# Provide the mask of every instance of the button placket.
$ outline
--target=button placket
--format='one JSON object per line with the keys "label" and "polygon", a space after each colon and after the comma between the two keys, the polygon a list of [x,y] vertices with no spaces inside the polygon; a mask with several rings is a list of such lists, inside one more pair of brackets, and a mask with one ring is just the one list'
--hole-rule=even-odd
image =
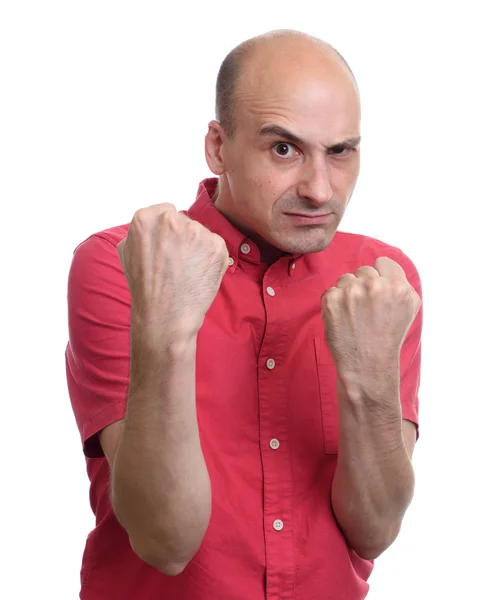
{"label": "button placket", "polygon": [[266,317],[264,335],[260,348],[258,378],[260,433],[261,454],[265,476],[263,482],[264,528],[266,534],[267,578],[267,595],[272,598],[281,597],[280,589],[291,589],[294,582],[295,573],[293,559],[292,514],[291,494],[292,490],[292,471],[288,440],[288,422],[286,390],[286,372],[283,366],[292,328],[292,319],[280,285],[285,274],[280,265],[275,265],[268,268],[261,283],[261,294]]}

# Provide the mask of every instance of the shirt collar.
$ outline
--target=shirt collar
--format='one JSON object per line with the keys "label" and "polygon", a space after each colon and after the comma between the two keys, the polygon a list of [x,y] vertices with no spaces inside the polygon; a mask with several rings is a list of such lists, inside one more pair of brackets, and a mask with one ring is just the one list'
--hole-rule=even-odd
{"label": "shirt collar", "polygon": [[[187,211],[183,211],[191,218],[199,222],[213,232],[219,235],[225,240],[230,259],[232,259],[232,263],[229,268],[229,272],[236,268],[238,260],[242,258],[250,262],[256,263],[260,264],[260,254],[259,249],[256,244],[230,223],[224,215],[217,209],[212,200],[217,188],[218,178],[206,178],[199,185],[195,202]],[[294,265],[303,255],[289,255],[283,258],[288,264],[289,274],[293,274]]]}
{"label": "shirt collar", "polygon": [[[229,222],[225,216],[217,209],[212,200],[216,191],[218,180],[217,178],[209,178],[202,181],[199,185],[196,200],[187,212],[189,217],[199,222],[213,232],[219,235],[225,240],[229,255],[233,262],[228,269],[233,271],[242,253],[244,258],[250,261],[259,263],[259,250],[254,242],[248,239],[245,235]],[[244,253],[248,247],[250,249],[249,253]]]}

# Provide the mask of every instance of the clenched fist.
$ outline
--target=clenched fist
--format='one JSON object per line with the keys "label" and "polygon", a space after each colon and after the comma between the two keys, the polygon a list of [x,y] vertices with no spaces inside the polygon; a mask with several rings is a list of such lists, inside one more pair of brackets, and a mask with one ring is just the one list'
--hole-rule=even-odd
{"label": "clenched fist", "polygon": [[215,298],[228,265],[228,251],[223,239],[181,213],[171,204],[164,203],[137,211],[130,225],[127,237],[118,244],[118,252],[128,283],[132,298],[132,318],[156,331],[171,324],[183,333],[194,334],[200,329],[207,311]]}
{"label": "clenched fist", "polygon": [[388,373],[398,364],[402,343],[421,306],[420,297],[407,280],[405,273],[401,266],[390,258],[380,257],[375,262],[374,267],[366,266],[359,268],[355,274],[346,274],[340,277],[336,286],[330,288],[322,297],[322,316],[325,332],[325,337],[340,377],[349,377],[354,381],[371,381],[377,376]]}

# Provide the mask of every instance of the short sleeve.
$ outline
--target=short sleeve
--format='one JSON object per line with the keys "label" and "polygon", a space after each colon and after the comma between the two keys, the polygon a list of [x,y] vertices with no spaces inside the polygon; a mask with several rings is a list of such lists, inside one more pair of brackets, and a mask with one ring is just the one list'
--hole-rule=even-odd
{"label": "short sleeve", "polygon": [[105,427],[125,417],[129,377],[130,337],[130,295],[126,279],[117,253],[116,242],[96,233],[76,248],[71,265],[68,282],[68,310],[69,340],[66,351],[66,367],[68,388],[72,406],[81,437],[85,454],[89,459],[103,456],[97,433]]}
{"label": "short sleeve", "polygon": [[[423,303],[416,316],[407,334],[402,346],[400,361],[400,394],[402,410],[402,417],[407,420],[414,422],[418,428],[417,432],[419,437],[419,424],[418,420],[419,408],[419,389],[421,369],[421,340],[423,321]],[[400,249],[396,249],[396,255],[391,257],[403,267],[408,281],[418,294],[422,303],[423,299],[422,287],[420,277],[414,263]]]}

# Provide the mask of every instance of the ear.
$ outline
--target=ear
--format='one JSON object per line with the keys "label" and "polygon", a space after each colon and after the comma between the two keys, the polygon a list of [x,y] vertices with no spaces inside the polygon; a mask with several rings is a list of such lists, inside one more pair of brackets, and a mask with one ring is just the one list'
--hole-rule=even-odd
{"label": "ear", "polygon": [[225,171],[223,146],[226,136],[219,122],[214,120],[209,123],[208,131],[205,137],[205,154],[207,163],[210,170],[216,175],[221,176]]}

